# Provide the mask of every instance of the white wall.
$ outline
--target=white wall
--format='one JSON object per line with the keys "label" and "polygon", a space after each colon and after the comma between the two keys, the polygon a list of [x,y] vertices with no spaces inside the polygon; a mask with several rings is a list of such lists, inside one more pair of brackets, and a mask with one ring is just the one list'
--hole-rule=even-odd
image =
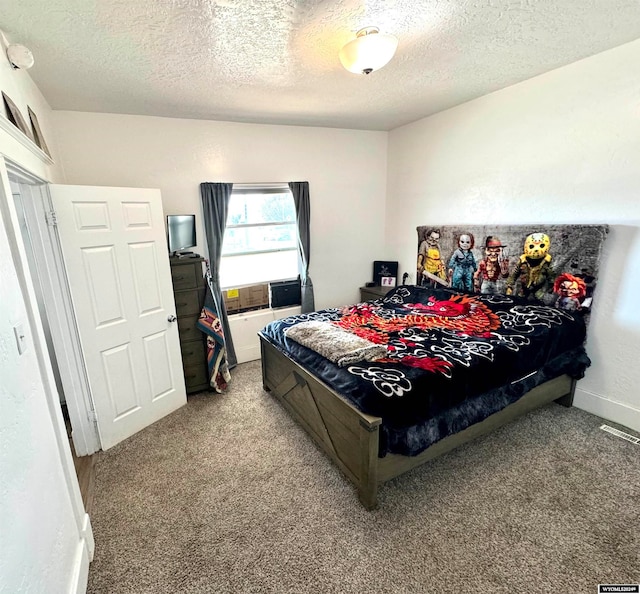
{"label": "white wall", "polygon": [[244,124],[224,122],[72,112],[54,112],[54,128],[65,170],[67,183],[161,188],[165,214],[195,213],[198,218],[198,251],[202,253],[204,242],[200,219],[199,183],[207,181],[243,183],[309,181],[311,202],[311,251],[310,274],[314,283],[317,308],[353,303],[359,299],[358,287],[372,279],[373,261],[389,259],[384,247],[387,133],[290,126]]}
{"label": "white wall", "polygon": [[[73,511],[66,487],[52,424],[33,346],[33,340],[12,259],[9,244],[0,214],[0,301],[2,308],[0,315],[0,468],[0,525],[0,592],[38,591],[70,592],[78,538]],[[12,326],[24,324],[29,348],[22,356],[18,355]]]}
{"label": "white wall", "polygon": [[406,269],[414,271],[417,248],[417,224],[484,223],[609,223],[612,229],[606,243],[590,327],[587,349],[593,363],[578,386],[576,405],[640,431],[640,367],[637,362],[640,343],[640,315],[637,303],[640,287],[640,89],[638,74],[640,44],[638,40],[392,131],[389,137],[389,157],[386,236],[391,254]]}
{"label": "white wall", "polygon": [[[84,512],[50,365],[42,346],[44,342],[42,327],[34,313],[37,309],[33,288],[22,267],[26,259],[16,232],[17,222],[4,158],[10,160],[44,179],[62,179],[62,172],[39,153],[4,126],[0,130],[0,313],[0,592],[69,592],[84,591],[93,543],[87,516]],[[47,142],[55,155],[55,144],[50,125],[50,109],[26,72],[13,70],[5,59],[0,59],[0,88],[10,96],[28,121],[26,106],[30,105],[37,114]],[[13,328],[21,323],[26,335],[27,349],[22,355],[18,354]]]}

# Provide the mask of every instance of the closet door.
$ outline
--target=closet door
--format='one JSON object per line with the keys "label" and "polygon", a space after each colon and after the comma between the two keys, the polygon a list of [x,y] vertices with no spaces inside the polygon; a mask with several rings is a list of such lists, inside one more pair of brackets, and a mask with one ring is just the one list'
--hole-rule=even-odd
{"label": "closet door", "polygon": [[185,404],[186,397],[160,191],[148,189],[50,185],[65,266],[97,421],[102,448],[107,449]]}

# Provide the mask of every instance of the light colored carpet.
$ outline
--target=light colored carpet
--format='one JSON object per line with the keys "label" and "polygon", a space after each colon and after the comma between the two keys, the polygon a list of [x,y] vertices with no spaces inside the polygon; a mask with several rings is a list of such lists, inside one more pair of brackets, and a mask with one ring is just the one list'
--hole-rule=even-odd
{"label": "light colored carpet", "polygon": [[640,447],[598,430],[601,420],[580,410],[551,405],[380,487],[379,509],[369,513],[360,506],[354,489],[272,397],[262,391],[259,361],[236,367],[228,393],[192,396],[185,407],[97,457],[92,523],[97,548],[89,577],[90,593],[298,593],[551,593],[596,593],[598,583],[638,583],[640,578]]}

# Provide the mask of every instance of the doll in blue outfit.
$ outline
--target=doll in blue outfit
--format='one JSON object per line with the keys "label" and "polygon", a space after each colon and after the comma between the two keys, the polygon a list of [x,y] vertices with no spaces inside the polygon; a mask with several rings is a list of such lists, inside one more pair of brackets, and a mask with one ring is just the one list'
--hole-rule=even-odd
{"label": "doll in blue outfit", "polygon": [[471,233],[460,234],[458,241],[458,247],[454,252],[449,261],[448,268],[448,274],[450,286],[455,289],[466,292],[473,292],[473,279],[474,273],[477,269],[477,264],[474,256],[472,252],[474,245],[474,237]]}

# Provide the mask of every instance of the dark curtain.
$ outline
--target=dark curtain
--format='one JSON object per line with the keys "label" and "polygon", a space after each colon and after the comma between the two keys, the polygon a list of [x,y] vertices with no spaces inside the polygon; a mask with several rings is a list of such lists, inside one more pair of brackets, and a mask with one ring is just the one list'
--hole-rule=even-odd
{"label": "dark curtain", "polygon": [[292,193],[294,200],[299,237],[298,252],[298,256],[301,285],[301,309],[302,313],[309,313],[315,311],[313,286],[312,281],[308,274],[310,259],[310,209],[309,186],[309,182],[289,182],[289,187]]}
{"label": "dark curtain", "polygon": [[200,183],[200,189],[203,213],[203,221],[208,249],[208,257],[211,275],[211,290],[217,311],[222,324],[226,350],[226,356],[229,368],[237,366],[237,359],[229,326],[228,318],[221,292],[219,274],[223,240],[227,217],[230,197],[233,184],[229,183],[207,183]]}

